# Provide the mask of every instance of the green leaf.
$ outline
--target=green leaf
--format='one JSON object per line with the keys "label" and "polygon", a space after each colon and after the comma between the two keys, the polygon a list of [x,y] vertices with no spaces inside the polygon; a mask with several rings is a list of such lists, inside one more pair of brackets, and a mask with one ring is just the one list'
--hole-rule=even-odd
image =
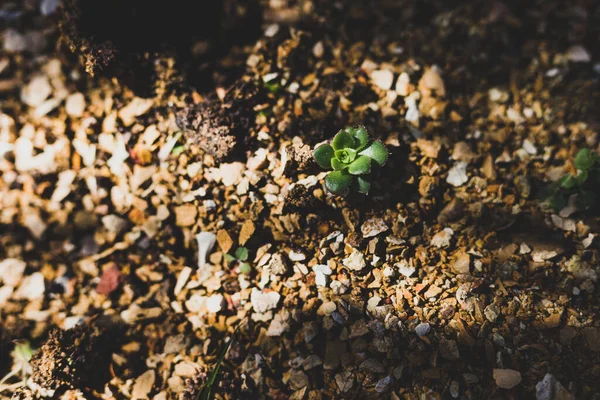
{"label": "green leaf", "polygon": [[355,127],[350,127],[345,129],[355,140],[355,149],[359,150],[363,149],[368,143],[369,139],[367,131],[364,126],[357,126]]}
{"label": "green leaf", "polygon": [[334,153],[334,158],[345,164],[350,164],[356,158],[357,152],[355,149],[349,148],[345,148],[347,149],[337,150]]}
{"label": "green leaf", "polygon": [[578,185],[581,186],[586,182],[589,176],[589,174],[588,170],[579,170],[579,171],[576,177],[575,178],[577,182]]}
{"label": "green leaf", "polygon": [[227,254],[225,254],[224,257],[228,262],[232,262],[237,260],[236,259],[233,255]]}
{"label": "green leaf", "polygon": [[354,148],[354,143],[355,145],[354,139],[350,134],[344,131],[339,131],[333,139],[332,144],[334,150],[340,150],[350,148]]}
{"label": "green leaf", "polygon": [[362,175],[370,173],[371,169],[371,158],[363,155],[359,157],[355,160],[349,165],[348,172],[353,175]]}
{"label": "green leaf", "polygon": [[573,189],[576,185],[577,187],[577,181],[575,177],[569,174],[563,177],[559,180],[559,184],[561,188],[568,190]]}
{"label": "green leaf", "polygon": [[319,166],[325,169],[332,169],[331,163],[332,157],[333,159],[334,149],[328,144],[323,144],[315,149],[313,153],[313,157]]}
{"label": "green leaf", "polygon": [[342,171],[334,171],[328,174],[325,180],[325,186],[328,191],[334,194],[345,196],[348,192],[352,182],[352,176],[345,170]]}
{"label": "green leaf", "polygon": [[367,156],[374,160],[379,166],[383,166],[387,161],[388,157],[388,153],[387,149],[384,144],[378,141],[374,141],[358,154]]}
{"label": "green leaf", "polygon": [[240,273],[245,274],[249,274],[251,271],[251,267],[249,263],[244,262],[243,264],[242,262],[239,268]]}
{"label": "green leaf", "polygon": [[369,192],[371,184],[370,177],[369,175],[365,176],[358,176],[357,179],[357,190],[359,193],[367,195]]}
{"label": "green leaf", "polygon": [[332,166],[334,170],[342,170],[348,168],[348,164],[345,164],[340,161],[336,158],[333,158],[331,161]]}
{"label": "green leaf", "polygon": [[245,261],[248,259],[248,249],[244,247],[238,247],[235,252],[235,257],[238,259],[236,260]]}
{"label": "green leaf", "polygon": [[598,160],[598,155],[590,149],[584,148],[579,151],[575,157],[574,162],[576,168],[585,171],[591,169]]}

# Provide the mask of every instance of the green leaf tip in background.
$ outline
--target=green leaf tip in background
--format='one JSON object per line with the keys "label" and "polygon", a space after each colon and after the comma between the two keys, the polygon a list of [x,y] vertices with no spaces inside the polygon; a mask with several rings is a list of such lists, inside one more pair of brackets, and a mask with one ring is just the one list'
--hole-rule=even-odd
{"label": "green leaf tip in background", "polygon": [[378,141],[374,141],[358,154],[367,156],[375,161],[379,166],[383,166],[387,162],[388,156],[388,151],[384,144]]}
{"label": "green leaf tip in background", "polygon": [[595,165],[598,160],[598,155],[593,151],[587,148],[579,150],[574,159],[574,163],[576,168],[583,171],[586,171],[590,169]]}
{"label": "green leaf tip in background", "polygon": [[324,144],[314,149],[313,156],[318,165],[322,168],[327,169],[332,169],[332,159],[334,155],[334,150],[332,146],[328,144]]}
{"label": "green leaf tip in background", "polygon": [[345,171],[334,171],[328,174],[325,180],[325,185],[328,191],[334,194],[343,195],[347,194],[352,183],[352,176],[348,172],[344,170]]}

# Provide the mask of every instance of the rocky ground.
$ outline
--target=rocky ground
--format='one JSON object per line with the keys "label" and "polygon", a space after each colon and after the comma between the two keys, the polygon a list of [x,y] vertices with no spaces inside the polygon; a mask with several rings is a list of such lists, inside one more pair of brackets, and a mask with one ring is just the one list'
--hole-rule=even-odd
{"label": "rocky ground", "polygon": [[[600,7],[593,1],[340,1],[314,0],[261,2],[257,33],[251,28],[217,38],[197,37],[187,53],[154,50],[138,54],[154,72],[132,84],[120,74],[140,60],[118,58],[117,70],[90,69],[89,53],[63,29],[64,16],[52,0],[1,3],[0,9],[0,377],[14,373],[0,384],[0,398],[195,399],[227,338],[233,339],[213,391],[223,399],[564,399],[600,399],[599,208],[582,212],[570,205],[556,211],[544,204],[543,189],[574,169],[573,157],[580,148],[598,149],[600,94]],[[345,126],[361,124],[386,144],[391,156],[367,196],[355,194],[342,199],[324,192],[323,173],[313,161],[310,150]]]}

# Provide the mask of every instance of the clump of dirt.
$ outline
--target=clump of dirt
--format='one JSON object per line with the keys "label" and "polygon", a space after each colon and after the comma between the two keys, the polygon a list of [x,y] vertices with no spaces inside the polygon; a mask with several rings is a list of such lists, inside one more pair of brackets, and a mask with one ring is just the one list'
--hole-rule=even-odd
{"label": "clump of dirt", "polygon": [[86,388],[92,390],[101,390],[104,384],[110,379],[109,372],[109,365],[114,347],[117,342],[107,329],[88,325],[78,325],[77,327],[67,330],[53,330],[49,335],[48,339],[33,357],[31,361],[33,372],[31,378],[34,384],[44,389],[53,391],[57,394],[73,388]]}
{"label": "clump of dirt", "polygon": [[177,116],[177,121],[190,141],[194,143],[220,161],[229,158],[239,149],[238,145],[251,125],[254,124],[255,116],[254,106],[262,101],[264,97],[264,89],[251,77],[247,76],[237,81],[235,85],[229,89],[222,100],[215,95],[206,99],[198,105],[184,108]]}

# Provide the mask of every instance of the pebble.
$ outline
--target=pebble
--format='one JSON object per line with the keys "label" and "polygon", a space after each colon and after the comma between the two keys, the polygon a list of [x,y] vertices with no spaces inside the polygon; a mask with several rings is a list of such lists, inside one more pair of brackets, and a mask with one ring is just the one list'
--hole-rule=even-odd
{"label": "pebble", "polygon": [[263,313],[276,307],[281,297],[279,293],[272,291],[268,292],[264,292],[256,288],[252,288],[250,299],[255,312],[259,313]]}
{"label": "pebble", "polygon": [[520,372],[512,369],[493,369],[493,377],[495,381],[497,386],[503,389],[511,389],[516,386],[521,382],[522,378]]}
{"label": "pebble", "polygon": [[551,373],[547,373],[541,381],[536,384],[536,400],[574,400],[575,398]]}
{"label": "pebble", "polygon": [[222,182],[225,187],[230,187],[238,184],[242,179],[243,173],[245,169],[245,165],[240,162],[234,162],[232,163],[224,163],[220,165],[219,169]]}
{"label": "pebble", "polygon": [[390,376],[386,376],[378,381],[375,386],[375,391],[379,393],[383,393],[388,391],[394,379]]}
{"label": "pebble", "polygon": [[214,247],[216,242],[216,235],[210,232],[201,232],[196,235],[196,239],[198,247],[198,268],[203,269],[206,264],[207,257]]}
{"label": "pebble", "polygon": [[398,268],[399,273],[406,277],[410,277],[416,272],[416,268],[410,265],[405,261],[403,260],[398,263],[394,265]]}
{"label": "pebble", "polygon": [[28,42],[26,36],[21,34],[13,29],[7,29],[4,33],[4,50],[9,53],[15,53],[22,52],[26,50],[28,46]]}
{"label": "pebble", "polygon": [[79,92],[71,94],[67,97],[65,105],[65,109],[68,115],[72,117],[81,117],[85,109],[85,98],[83,94]]}
{"label": "pebble", "polygon": [[326,287],[328,282],[328,277],[332,272],[331,268],[327,265],[326,265],[319,264],[312,267],[313,271],[315,274],[315,281],[316,285],[322,287]]}
{"label": "pebble", "polygon": [[118,115],[121,119],[125,126],[130,126],[135,122],[136,118],[148,112],[153,104],[153,99],[146,99],[138,97],[135,97],[131,102],[124,107],[119,110]]}
{"label": "pebble", "polygon": [[591,61],[591,57],[589,53],[583,46],[579,45],[574,45],[567,50],[566,55],[567,59],[573,62],[587,63]]}
{"label": "pebble", "polygon": [[335,381],[338,388],[340,392],[344,393],[347,392],[353,387],[354,383],[354,377],[352,373],[348,371],[344,371],[335,375]]}
{"label": "pebble", "polygon": [[374,70],[371,74],[371,78],[374,84],[381,89],[385,90],[389,90],[393,83],[394,78],[392,72],[388,70]]}
{"label": "pebble", "polygon": [[44,275],[40,272],[36,272],[32,274],[25,277],[22,282],[17,291],[15,292],[13,297],[16,299],[26,299],[31,301],[43,298],[45,291]]}
{"label": "pebble", "polygon": [[347,258],[343,259],[343,265],[347,268],[353,271],[361,271],[366,267],[366,263],[364,259],[364,256],[359,250],[355,249],[353,251]]}
{"label": "pebble", "polygon": [[267,331],[267,336],[275,337],[276,336],[280,336],[284,333],[288,331],[290,325],[285,321],[283,319],[280,314],[276,314],[271,322]]}
{"label": "pebble", "polygon": [[458,274],[462,274],[466,275],[470,274],[470,257],[469,253],[461,252],[451,265],[452,269]]}
{"label": "pebble", "polygon": [[415,328],[415,333],[419,336],[423,336],[427,335],[430,331],[431,327],[429,323],[419,323]]}
{"label": "pebble", "polygon": [[321,316],[327,316],[332,314],[337,308],[337,307],[336,303],[332,301],[327,301],[329,302],[324,302],[317,310],[317,314]]}
{"label": "pebble", "polygon": [[376,236],[388,230],[390,228],[386,224],[384,220],[380,218],[371,218],[365,221],[361,227],[361,230],[363,238],[368,238]]}
{"label": "pebble", "polygon": [[0,282],[7,286],[16,287],[20,281],[22,277],[26,267],[26,263],[24,261],[12,258],[8,258],[0,262]]}
{"label": "pebble", "polygon": [[431,241],[431,245],[436,247],[439,248],[446,248],[450,246],[450,241],[454,233],[452,229],[450,228],[444,228],[443,230],[439,232],[434,235]]}
{"label": "pebble", "polygon": [[224,296],[220,294],[213,294],[206,299],[206,303],[205,304],[208,311],[212,313],[217,313],[217,312],[221,311],[224,304]]}
{"label": "pebble", "polygon": [[397,94],[404,97],[408,95],[409,93],[410,82],[410,78],[408,74],[406,72],[402,72],[404,73],[401,73],[396,83],[395,89]]}
{"label": "pebble", "polygon": [[147,399],[150,392],[154,384],[156,378],[154,370],[148,370],[138,377],[136,380],[132,390],[132,399]]}
{"label": "pebble", "polygon": [[26,104],[32,107],[36,107],[42,104],[46,99],[52,92],[52,88],[49,81],[48,77],[44,75],[38,75],[31,80],[28,84],[24,86],[21,92],[21,100]]}
{"label": "pebble", "polygon": [[453,167],[449,170],[447,180],[446,178],[447,183],[451,184],[452,186],[457,187],[461,186],[468,181],[467,171],[467,167],[468,163],[464,161],[460,161],[455,163]]}
{"label": "pebble", "polygon": [[440,355],[444,358],[452,361],[460,359],[460,355],[457,343],[455,340],[451,340],[441,339],[439,345]]}

